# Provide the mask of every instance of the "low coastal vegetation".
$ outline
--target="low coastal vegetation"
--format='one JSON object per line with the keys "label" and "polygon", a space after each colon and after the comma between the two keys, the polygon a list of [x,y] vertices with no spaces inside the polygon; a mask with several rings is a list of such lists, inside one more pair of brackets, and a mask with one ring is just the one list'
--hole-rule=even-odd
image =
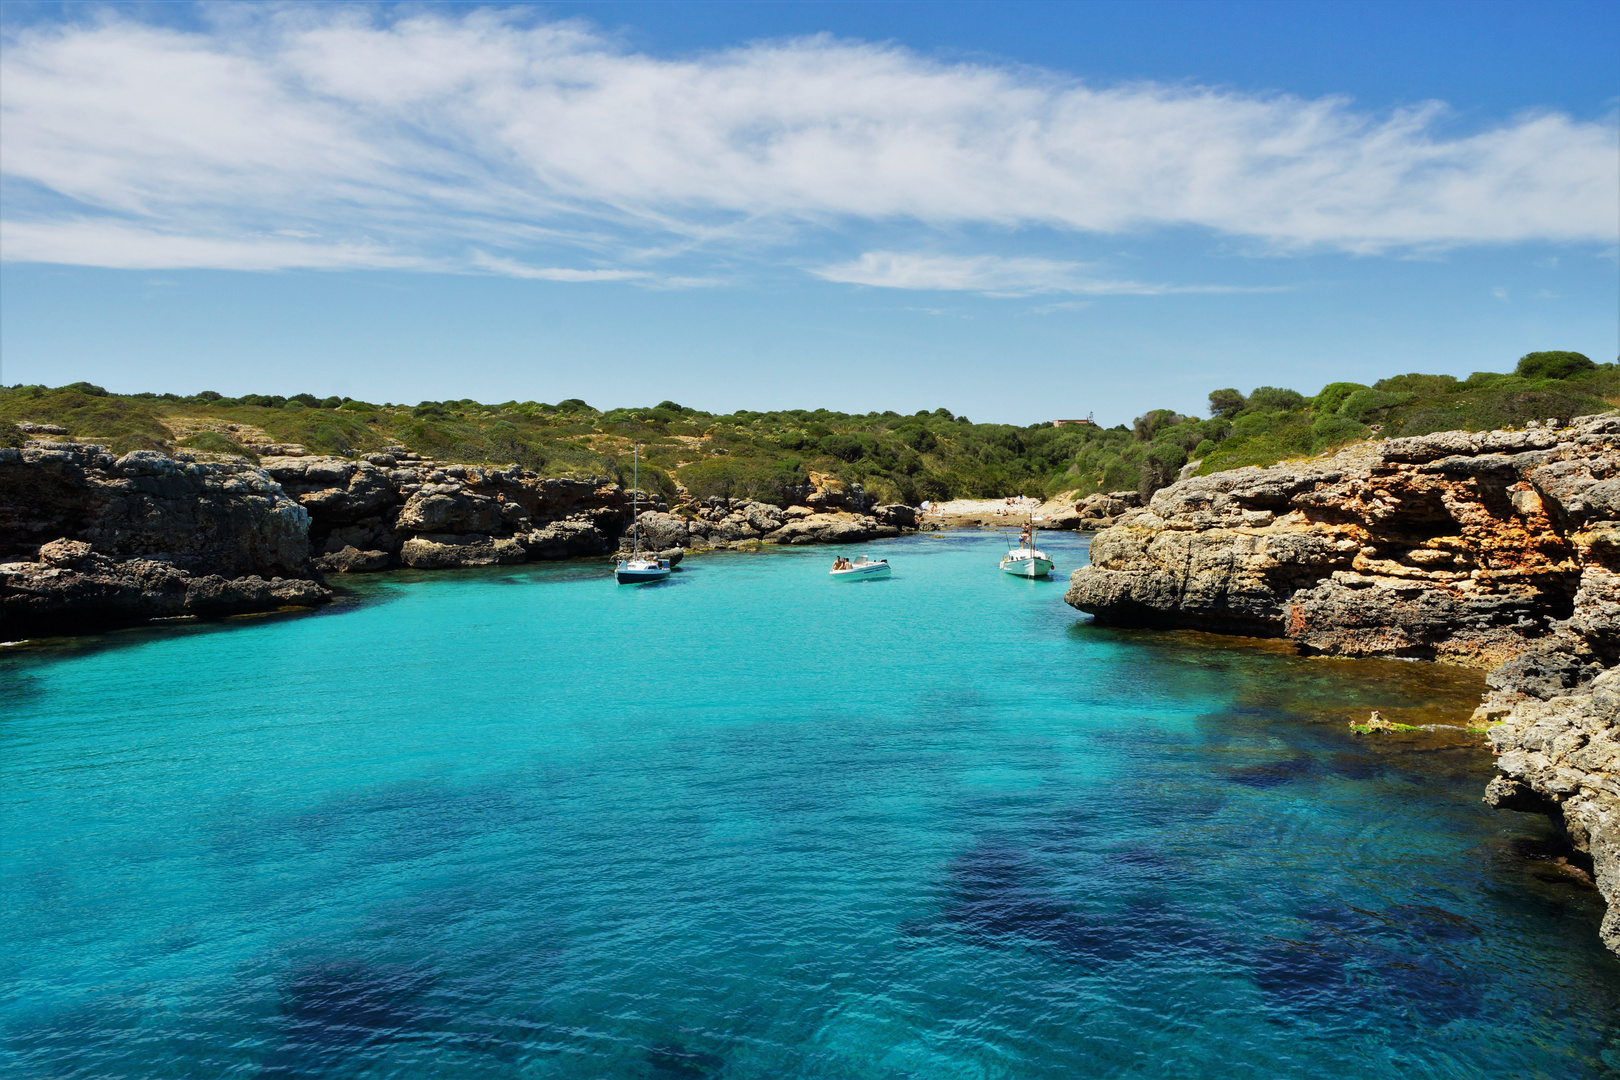
{"label": "low coastal vegetation", "polygon": [[[643,444],[642,484],[674,499],[678,483],[692,497],[722,496],[785,504],[807,488],[811,471],[862,485],[880,501],[916,504],[924,500],[1134,490],[1145,495],[1170,482],[1192,461],[1200,474],[1309,456],[1379,433],[1398,437],[1447,430],[1485,430],[1598,411],[1620,404],[1620,367],[1570,352],[1535,352],[1522,358],[1511,373],[1477,372],[1463,380],[1447,375],[1404,374],[1365,384],[1335,381],[1310,397],[1288,388],[1218,389],[1209,394],[1209,417],[1194,417],[1159,408],[1114,428],[1083,422],[1018,425],[975,423],[946,409],[853,414],[820,409],[714,414],[666,400],[653,406],[599,411],[583,401],[482,403],[467,399],[400,404],[311,395],[115,394],[83,381],[52,389],[31,384],[0,388],[0,422],[61,428],[78,438],[103,441],[119,451],[154,449],[260,456],[294,443],[310,453],[353,456],[400,445],[442,461],[520,465],[548,475],[627,477],[631,445]],[[17,443],[29,430],[7,428],[6,439]]]}

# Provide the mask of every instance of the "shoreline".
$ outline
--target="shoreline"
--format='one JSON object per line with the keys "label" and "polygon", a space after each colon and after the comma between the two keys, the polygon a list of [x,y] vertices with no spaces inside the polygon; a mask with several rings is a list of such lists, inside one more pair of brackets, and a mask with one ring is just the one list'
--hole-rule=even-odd
{"label": "shoreline", "polygon": [[1305,655],[1396,658],[1485,670],[1488,691],[1466,723],[1488,737],[1499,770],[1482,795],[1493,808],[1544,815],[1554,824],[1609,906],[1598,936],[1620,955],[1620,413],[1611,412],[1514,430],[1439,433],[1356,445],[1322,458],[1192,477],[1167,486],[1093,538],[1090,565],[1073,572],[1065,601],[1108,625],[1251,635],[1287,642]]}

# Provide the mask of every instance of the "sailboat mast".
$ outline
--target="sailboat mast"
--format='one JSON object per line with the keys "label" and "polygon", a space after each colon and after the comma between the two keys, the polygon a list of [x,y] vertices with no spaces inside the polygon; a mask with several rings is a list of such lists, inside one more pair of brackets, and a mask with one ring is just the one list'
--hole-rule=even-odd
{"label": "sailboat mast", "polygon": [[634,443],[633,472],[633,557],[639,554],[639,514],[638,510],[639,488],[639,443]]}

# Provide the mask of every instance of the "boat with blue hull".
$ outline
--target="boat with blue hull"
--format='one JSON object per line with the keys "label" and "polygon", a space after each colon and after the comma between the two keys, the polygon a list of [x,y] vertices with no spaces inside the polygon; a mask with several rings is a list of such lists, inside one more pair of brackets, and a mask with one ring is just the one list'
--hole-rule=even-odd
{"label": "boat with blue hull", "polygon": [[633,520],[633,541],[631,557],[626,560],[620,559],[615,568],[615,579],[618,584],[641,584],[666,580],[673,570],[668,560],[639,556],[639,443],[635,447],[632,514]]}

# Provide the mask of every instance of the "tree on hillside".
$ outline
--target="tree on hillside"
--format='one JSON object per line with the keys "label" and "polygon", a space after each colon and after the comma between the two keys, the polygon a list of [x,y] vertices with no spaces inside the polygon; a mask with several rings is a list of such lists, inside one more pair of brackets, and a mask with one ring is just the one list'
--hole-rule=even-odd
{"label": "tree on hillside", "polygon": [[1248,406],[1248,400],[1236,389],[1226,388],[1210,392],[1208,396],[1209,410],[1212,415],[1229,419]]}

